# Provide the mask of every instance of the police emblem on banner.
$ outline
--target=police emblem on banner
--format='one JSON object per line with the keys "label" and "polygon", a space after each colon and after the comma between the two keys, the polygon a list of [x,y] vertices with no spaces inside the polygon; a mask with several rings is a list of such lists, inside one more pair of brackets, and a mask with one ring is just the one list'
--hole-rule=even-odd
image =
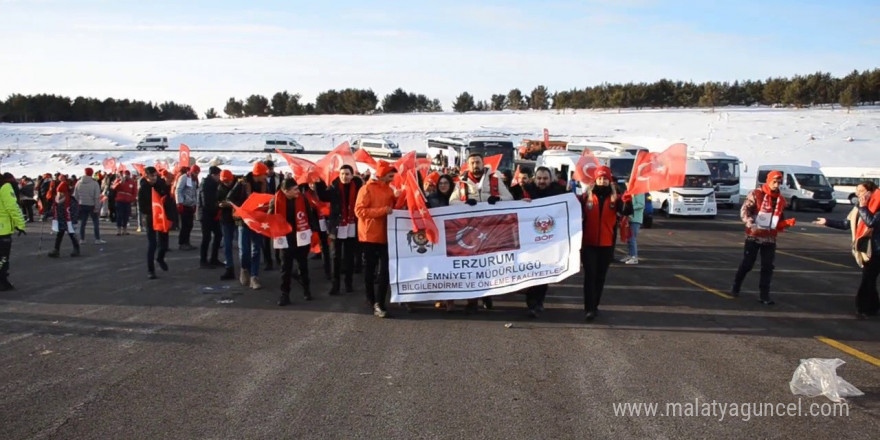
{"label": "police emblem on banner", "polygon": [[414,232],[410,230],[407,234],[407,240],[410,250],[422,254],[426,253],[429,249],[433,249],[433,245],[427,238],[426,234],[424,230]]}

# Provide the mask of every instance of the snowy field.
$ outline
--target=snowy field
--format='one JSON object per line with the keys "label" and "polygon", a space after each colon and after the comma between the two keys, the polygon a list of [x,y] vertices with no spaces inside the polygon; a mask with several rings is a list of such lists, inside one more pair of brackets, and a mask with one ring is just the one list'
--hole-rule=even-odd
{"label": "snowy field", "polygon": [[[328,150],[342,141],[364,137],[382,137],[398,142],[403,151],[425,151],[425,139],[429,137],[466,137],[476,135],[506,136],[517,143],[523,138],[540,139],[543,127],[548,128],[552,138],[564,140],[609,140],[633,143],[658,151],[675,142],[685,142],[694,150],[722,151],[738,156],[748,167],[742,183],[748,188],[754,181],[754,174],[760,164],[780,163],[809,165],[814,160],[825,166],[880,166],[880,107],[867,107],[852,111],[823,109],[720,108],[713,112],[703,109],[627,110],[592,111],[588,110],[454,113],[353,116],[313,116],[154,122],[101,122],[18,124],[0,124],[0,167],[18,176],[57,171],[80,174],[85,166],[100,168],[101,160],[112,155],[127,165],[134,162],[151,163],[158,159],[176,159],[178,144],[188,143],[194,156],[202,165],[217,159],[235,172],[247,171],[251,162],[267,157],[262,151],[266,138],[293,138],[312,150]],[[165,152],[135,151],[135,144],[146,135],[168,136],[170,147]],[[254,153],[225,153],[221,150],[248,150]],[[199,153],[206,149],[222,151]]]}

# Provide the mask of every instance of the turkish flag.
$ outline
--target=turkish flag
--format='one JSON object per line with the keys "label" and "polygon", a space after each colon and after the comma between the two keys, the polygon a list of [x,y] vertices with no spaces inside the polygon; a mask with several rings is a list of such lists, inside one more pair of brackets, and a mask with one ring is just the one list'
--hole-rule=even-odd
{"label": "turkish flag", "polygon": [[549,132],[550,131],[546,128],[543,129],[544,143],[545,149],[549,149],[550,147]]}
{"label": "turkish flag", "polygon": [[522,176],[519,165],[518,164],[513,175],[512,179],[511,186],[517,186],[521,184]]}
{"label": "turkish flag", "polygon": [[429,171],[430,171],[431,163],[430,159],[424,158],[417,158],[416,161],[416,168],[421,176],[423,181],[427,176]]}
{"label": "turkish flag", "polygon": [[496,155],[490,156],[483,159],[484,168],[491,168],[491,173],[493,174],[498,171],[498,167],[500,166],[501,161],[503,157],[500,153]]}
{"label": "turkish flag", "polygon": [[109,157],[104,159],[102,163],[104,170],[108,172],[113,173],[116,171],[116,159],[112,157]]}
{"label": "turkish flag", "polygon": [[476,217],[444,220],[446,239],[446,249],[447,256],[472,256],[490,253],[516,250],[520,248],[518,215],[513,213]]}
{"label": "turkish flag", "polygon": [[687,144],[679,143],[669,147],[661,153],[652,153],[644,151],[640,151],[635,161],[631,178],[627,188],[626,194],[639,194],[657,190],[662,190],[683,185],[685,180],[687,157]]}
{"label": "turkish flag", "polygon": [[416,169],[416,155],[415,151],[410,151],[397,160],[393,165],[397,172],[390,185],[400,190],[406,182],[406,171]]}
{"label": "turkish flag", "polygon": [[298,184],[305,184],[313,182],[321,178],[316,164],[310,161],[303,159],[294,157],[277,149],[276,152],[282,156],[288,164]]}
{"label": "turkish flag", "polygon": [[425,198],[419,187],[414,171],[411,170],[406,173],[406,178],[405,193],[407,206],[413,223],[413,232],[425,231],[426,236],[431,243],[437,243],[439,240],[439,232],[435,223],[428,209]]}
{"label": "turkish flag", "polygon": [[166,233],[170,231],[172,222],[168,219],[165,211],[164,204],[165,196],[160,196],[154,188],[151,191],[152,221],[153,229],[157,231]]}
{"label": "turkish flag", "polygon": [[595,180],[595,171],[599,164],[595,157],[589,149],[585,148],[578,160],[574,172],[574,176],[575,180],[582,182],[588,185],[592,184]]}
{"label": "turkish flag", "polygon": [[185,144],[181,143],[179,149],[179,155],[178,164],[176,169],[180,169],[182,167],[190,167],[190,151],[189,147]]}
{"label": "turkish flag", "polygon": [[374,158],[368,153],[362,149],[358,149],[354,154],[356,162],[362,163],[367,165],[373,168],[374,170],[378,168],[378,164]]}
{"label": "turkish flag", "polygon": [[131,165],[136,171],[140,176],[145,176],[145,167],[143,164],[137,163],[132,163]]}
{"label": "turkish flag", "polygon": [[267,212],[271,201],[275,196],[272,194],[257,193],[253,193],[242,203],[241,209],[249,211],[260,211]]}
{"label": "turkish flag", "polygon": [[357,166],[355,158],[351,151],[350,144],[346,141],[339,145],[333,150],[330,151],[326,156],[315,163],[317,169],[320,177],[329,186],[339,174],[339,170],[342,165],[347,165],[351,166],[353,170],[357,170]]}
{"label": "turkish flag", "polygon": [[155,169],[156,167],[157,171],[166,170],[168,169],[168,166],[167,161],[163,160],[156,160],[155,165]]}
{"label": "turkish flag", "polygon": [[119,173],[123,173],[128,170],[127,169],[124,164],[120,163],[119,163],[117,168],[117,172]]}
{"label": "turkish flag", "polygon": [[271,238],[275,238],[288,235],[293,230],[291,225],[280,215],[267,213],[262,211],[245,209],[244,204],[241,208],[233,204],[234,215],[241,218],[248,228],[257,233]]}
{"label": "turkish flag", "polygon": [[[876,190],[872,192],[867,204],[868,211],[875,214],[880,210],[880,191]],[[859,219],[856,224],[856,231],[855,240],[870,236],[872,229]],[[875,258],[880,258],[879,256]]]}

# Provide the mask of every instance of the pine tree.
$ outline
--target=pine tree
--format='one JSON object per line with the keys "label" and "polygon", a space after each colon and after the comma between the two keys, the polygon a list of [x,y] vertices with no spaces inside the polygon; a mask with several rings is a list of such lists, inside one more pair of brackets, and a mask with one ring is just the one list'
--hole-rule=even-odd
{"label": "pine tree", "polygon": [[508,92],[506,103],[506,108],[513,110],[519,110],[523,108],[523,99],[521,91],[518,89],[513,89]]}
{"label": "pine tree", "polygon": [[224,108],[224,113],[233,118],[237,118],[242,117],[243,113],[243,105],[242,101],[238,100],[231,96],[228,100]]}
{"label": "pine tree", "polygon": [[243,110],[245,116],[265,116],[269,114],[269,100],[265,96],[254,94],[247,98],[244,105]]}
{"label": "pine tree", "polygon": [[717,83],[711,82],[705,82],[703,89],[703,94],[699,97],[698,105],[702,107],[711,107],[711,111],[714,112],[715,110],[715,106],[718,104],[720,96],[720,91]]}
{"label": "pine tree", "polygon": [[287,114],[287,105],[290,99],[290,95],[286,90],[282,92],[278,92],[274,94],[271,101],[271,105],[270,114],[274,116],[283,116]]}
{"label": "pine tree", "polygon": [[502,94],[493,94],[491,97],[491,110],[499,111],[504,109],[506,98],[506,96]]}
{"label": "pine tree", "polygon": [[529,103],[530,104],[530,108],[538,110],[545,110],[549,108],[549,94],[545,86],[540,85],[532,90]]}
{"label": "pine tree", "polygon": [[849,84],[843,91],[839,96],[839,104],[843,107],[847,108],[848,113],[858,100],[858,97],[855,84]]}
{"label": "pine tree", "polygon": [[467,92],[463,92],[458,96],[456,100],[453,104],[453,108],[456,112],[463,113],[469,111],[471,111],[475,109],[474,97]]}
{"label": "pine tree", "polygon": [[219,116],[216,112],[214,108],[213,107],[208,109],[205,113],[205,118],[207,119],[211,119],[218,118]]}

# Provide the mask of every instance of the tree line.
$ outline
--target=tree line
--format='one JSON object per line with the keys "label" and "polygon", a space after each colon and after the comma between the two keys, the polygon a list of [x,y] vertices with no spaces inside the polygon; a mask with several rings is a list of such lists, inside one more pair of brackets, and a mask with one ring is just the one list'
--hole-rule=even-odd
{"label": "tree line", "polygon": [[78,97],[74,99],[65,96],[44,94],[31,95],[13,94],[4,101],[0,99],[0,122],[26,123],[64,121],[152,121],[198,119],[198,115],[191,106],[172,102],[156,103],[125,99],[117,100],[110,98],[103,100],[92,98]]}
{"label": "tree line", "polygon": [[870,104],[880,102],[880,69],[862,72],[854,71],[842,78],[836,78],[827,73],[819,72],[804,76],[797,75],[792,78],[769,78],[765,80],[749,81],[695,83],[662,79],[653,83],[604,84],[598,86],[556,92],[551,95],[545,87],[539,85],[526,95],[518,89],[512,89],[506,94],[493,94],[489,101],[478,101],[468,92],[461,93],[453,104],[453,109],[458,112],[491,110],[554,109],[580,109],[698,107],[769,105],[801,108],[806,106],[838,104],[848,109],[861,103]]}
{"label": "tree line", "polygon": [[[451,105],[455,112],[511,110],[589,109],[746,106],[757,105],[803,107],[819,105],[839,105],[848,109],[859,104],[872,104],[880,102],[880,69],[854,71],[840,79],[823,72],[789,78],[769,78],[765,80],[696,83],[664,79],[651,83],[604,84],[587,88],[550,92],[544,85],[538,85],[527,95],[517,88],[506,93],[492,94],[488,100],[478,100],[468,92],[462,92]],[[431,112],[443,112],[440,101],[398,88],[380,100],[371,89],[348,89],[322,91],[312,103],[304,103],[300,94],[284,91],[275,93],[271,98],[254,93],[245,99],[229,98],[222,111],[229,117],[270,116]],[[99,121],[151,121],[199,118],[191,106],[172,102],[156,103],[125,99],[121,100],[78,97],[72,100],[66,97],[46,94],[30,95],[12,94],[6,101],[0,100],[0,122]],[[211,107],[204,115],[207,120],[221,116]]]}

